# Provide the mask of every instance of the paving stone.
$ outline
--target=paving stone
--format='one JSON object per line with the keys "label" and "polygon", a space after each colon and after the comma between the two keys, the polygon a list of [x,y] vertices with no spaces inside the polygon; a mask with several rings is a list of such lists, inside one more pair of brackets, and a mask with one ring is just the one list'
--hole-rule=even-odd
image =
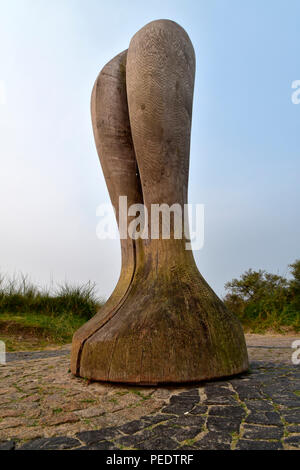
{"label": "paving stone", "polygon": [[2,442],[0,442],[0,451],[5,450],[14,450],[15,446],[15,442],[11,440],[10,441]]}
{"label": "paving stone", "polygon": [[5,430],[9,428],[14,428],[19,427],[25,424],[25,420],[23,418],[7,417],[9,418],[4,418],[4,419],[0,421],[0,431]]}
{"label": "paving stone", "polygon": [[72,448],[79,446],[80,442],[76,439],[71,438],[67,437],[55,437],[51,438],[36,439],[29,442],[25,444],[18,448],[18,450],[60,450]]}
{"label": "paving stone", "polygon": [[284,443],[289,445],[290,446],[298,448],[300,448],[300,435],[290,436],[284,439]]}
{"label": "paving stone", "polygon": [[187,412],[191,411],[194,406],[194,402],[190,402],[186,401],[188,402],[180,402],[169,405],[165,407],[160,411],[163,413],[170,414],[181,415]]}
{"label": "paving stone", "polygon": [[104,428],[104,429],[92,431],[85,431],[77,433],[76,436],[81,441],[89,445],[108,439],[111,439],[117,436],[119,432],[118,432],[116,428]]}
{"label": "paving stone", "polygon": [[190,402],[194,404],[198,403],[200,398],[199,395],[187,395],[183,393],[180,394],[171,396],[170,400],[170,404],[178,403],[182,403],[184,404]]}
{"label": "paving stone", "polygon": [[236,446],[236,450],[279,450],[283,449],[283,447],[280,441],[276,442],[269,441],[265,441],[259,440],[261,441],[250,440],[240,439],[237,444]]}
{"label": "paving stone", "polygon": [[193,396],[187,395],[183,397],[182,395],[173,395],[170,399],[169,406],[178,406],[179,410],[181,408],[185,410],[187,409],[189,410],[193,408],[199,401],[199,396]]}
{"label": "paving stone", "polygon": [[219,395],[222,394],[222,396],[229,396],[234,394],[235,393],[229,388],[229,384],[227,383],[225,384],[218,381],[214,382],[210,382],[206,383],[204,388],[207,396]]}
{"label": "paving stone", "polygon": [[147,426],[155,425],[155,424],[166,421],[170,420],[174,420],[175,417],[171,415],[163,414],[160,414],[156,415],[144,416],[140,419],[143,419],[146,423]]}
{"label": "paving stone", "polygon": [[275,412],[271,412],[261,413],[252,412],[246,417],[245,421],[248,423],[260,424],[267,425],[274,425],[281,426],[283,425],[281,421],[280,416],[279,414]]}
{"label": "paving stone", "polygon": [[41,398],[39,394],[33,394],[35,395],[30,395],[23,399],[23,401],[24,403],[29,402],[39,402]]}
{"label": "paving stone", "polygon": [[291,426],[287,426],[287,428],[286,428],[289,433],[299,433],[300,435],[300,425],[289,425]]}
{"label": "paving stone", "polygon": [[80,447],[75,450],[77,450],[81,451],[82,450],[119,450],[119,449],[113,442],[107,441],[104,441],[90,445]]}
{"label": "paving stone", "polygon": [[1,389],[0,392],[0,396],[3,395],[8,395],[14,392],[15,392],[15,388],[11,387],[5,388],[5,387]]}
{"label": "paving stone", "polygon": [[283,411],[282,416],[286,422],[293,424],[300,424],[300,414],[299,410],[298,412],[292,411],[288,411],[290,412],[284,412]]}
{"label": "paving stone", "polygon": [[214,416],[209,416],[206,425],[209,431],[218,432],[226,431],[231,432],[239,432],[241,421],[242,420],[236,418],[233,420],[227,418]]}
{"label": "paving stone", "polygon": [[293,398],[295,397],[273,397],[273,399],[272,399],[274,403],[288,408],[300,408],[300,404],[299,400]]}
{"label": "paving stone", "polygon": [[151,430],[154,435],[157,435],[167,437],[172,437],[177,432],[178,428],[178,427],[173,426],[165,425],[162,424],[157,426]]}
{"label": "paving stone", "polygon": [[19,417],[21,413],[21,411],[20,410],[4,408],[5,409],[0,409],[0,418],[15,417]]}
{"label": "paving stone", "polygon": [[156,428],[147,428],[149,429],[145,429],[132,436],[124,436],[127,437],[136,437],[138,441],[139,442],[143,441],[147,439],[150,439],[154,437],[157,437],[158,433],[156,432],[155,431]]}
{"label": "paving stone", "polygon": [[239,406],[212,406],[209,410],[209,416],[220,416],[230,418],[235,418],[235,417],[239,418],[243,418],[246,414],[246,412],[242,406],[241,405]]}
{"label": "paving stone", "polygon": [[201,415],[206,414],[208,410],[208,406],[204,405],[196,405],[189,413],[189,414],[196,415]]}
{"label": "paving stone", "polygon": [[104,414],[104,411],[102,407],[96,406],[98,407],[91,407],[77,411],[77,415],[83,418],[89,418],[96,417],[100,416]]}
{"label": "paving stone", "polygon": [[191,396],[194,397],[199,398],[199,389],[195,388],[193,389],[191,389],[187,391],[182,392],[177,395],[180,397],[187,397]]}
{"label": "paving stone", "polygon": [[148,424],[142,420],[137,420],[124,424],[123,426],[119,427],[119,431],[120,431],[126,434],[133,434],[149,425]]}
{"label": "paving stone", "polygon": [[175,441],[170,438],[166,437],[159,437],[147,440],[146,440],[140,443],[138,447],[138,450],[171,450],[175,449],[179,446],[178,445]]}
{"label": "paving stone", "polygon": [[258,384],[257,383],[255,384],[249,379],[247,382],[238,384],[236,381],[233,386],[235,391],[238,393],[240,400],[251,399],[260,399],[262,398],[262,394],[260,392],[258,388]]}
{"label": "paving stone", "polygon": [[232,439],[230,434],[222,432],[208,432],[203,438],[193,443],[193,447],[194,447],[199,450],[230,450],[230,444]]}
{"label": "paving stone", "polygon": [[198,435],[201,433],[201,429],[198,428],[200,427],[191,427],[189,428],[184,428],[180,429],[176,432],[175,437],[178,442],[180,442],[184,441],[188,439],[193,439]]}
{"label": "paving stone", "polygon": [[231,450],[231,448],[230,444],[222,443],[210,442],[206,442],[200,441],[193,445],[196,450]]}
{"label": "paving stone", "polygon": [[56,426],[61,424],[74,423],[78,422],[80,418],[73,413],[59,413],[58,415],[54,416],[46,416],[39,421],[43,425],[52,426]]}
{"label": "paving stone", "polygon": [[221,388],[211,387],[213,386],[209,387],[205,387],[206,398],[204,401],[205,404],[212,404],[210,405],[220,404],[227,405],[225,404],[232,405],[236,405],[237,401],[236,401],[234,393],[230,390],[225,388],[219,387]]}
{"label": "paving stone", "polygon": [[172,423],[178,426],[196,426],[200,429],[204,424],[206,419],[204,416],[200,416],[187,414],[188,415],[182,415],[173,420],[172,419]]}
{"label": "paving stone", "polygon": [[272,412],[274,411],[274,407],[272,403],[265,400],[245,400],[244,403],[249,411],[260,412],[265,412],[267,411]]}
{"label": "paving stone", "polygon": [[246,439],[261,439],[265,440],[270,439],[280,439],[283,435],[283,428],[281,427],[275,426],[277,427],[266,426],[244,425],[244,429],[243,438]]}
{"label": "paving stone", "polygon": [[153,438],[151,437],[153,436],[149,436],[147,432],[147,435],[141,434],[139,434],[124,436],[116,440],[115,443],[116,445],[121,446],[128,448],[137,448],[139,444],[147,439]]}

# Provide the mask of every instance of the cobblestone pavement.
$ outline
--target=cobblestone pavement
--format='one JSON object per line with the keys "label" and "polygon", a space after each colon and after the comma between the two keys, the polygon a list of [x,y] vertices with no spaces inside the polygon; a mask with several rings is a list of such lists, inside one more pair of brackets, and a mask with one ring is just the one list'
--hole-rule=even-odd
{"label": "cobblestone pavement", "polygon": [[183,387],[135,387],[89,382],[72,376],[68,371],[69,347],[60,350],[9,354],[6,366],[0,366],[0,449],[108,449],[194,450],[202,449],[300,449],[300,366],[291,364],[291,342],[298,338],[273,336],[246,335],[251,366],[250,372],[233,378]]}

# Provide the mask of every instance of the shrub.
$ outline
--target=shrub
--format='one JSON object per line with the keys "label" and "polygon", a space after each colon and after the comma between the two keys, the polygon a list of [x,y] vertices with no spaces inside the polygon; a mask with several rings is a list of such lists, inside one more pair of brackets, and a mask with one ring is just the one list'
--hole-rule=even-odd
{"label": "shrub", "polygon": [[291,272],[292,278],[289,280],[284,277],[266,272],[265,270],[254,271],[250,269],[241,275],[239,279],[234,279],[230,282],[226,283],[225,288],[228,291],[224,299],[224,301],[228,308],[239,317],[245,328],[256,332],[260,332],[270,329],[281,332],[285,326],[298,332],[300,329],[300,259],[289,266]]}

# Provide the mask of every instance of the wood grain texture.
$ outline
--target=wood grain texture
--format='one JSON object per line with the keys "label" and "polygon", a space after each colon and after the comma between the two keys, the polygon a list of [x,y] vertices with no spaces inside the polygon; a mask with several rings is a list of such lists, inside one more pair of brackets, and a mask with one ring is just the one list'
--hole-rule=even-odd
{"label": "wood grain texture", "polygon": [[[143,202],[140,182],[137,174],[136,161],[133,146],[128,112],[126,86],[126,65],[127,51],[124,51],[109,62],[101,71],[95,83],[92,94],[91,105],[92,122],[96,146],[112,204],[115,208],[118,222],[119,206],[119,195],[127,196],[129,205]],[[129,288],[135,269],[136,259],[136,243],[129,238],[121,240],[122,265],[119,280],[112,294],[106,303],[94,317],[80,328],[73,336],[71,356],[71,371],[75,374],[79,373],[80,360],[83,346],[86,340],[113,316],[116,310],[120,305]]]}
{"label": "wood grain texture", "polygon": [[[152,239],[135,241],[135,264],[130,264],[130,250],[125,251],[129,257],[125,264],[132,266],[130,284],[126,284],[121,301],[110,316],[108,321],[96,323],[99,327],[85,340],[81,352],[78,374],[95,380],[147,384],[192,382],[237,374],[248,368],[248,359],[243,330],[238,320],[225,306],[208,285],[197,269],[192,252],[185,250],[185,240],[165,240],[161,237],[157,240]],[[170,20],[159,20],[148,24],[133,37],[128,50],[126,66],[126,80],[130,127],[135,157],[138,168],[137,180],[141,182],[141,192],[137,191],[150,213],[152,204],[179,204],[183,207],[187,200],[190,142],[195,64],[195,57],[193,47],[187,34],[180,26]],[[107,176],[103,165],[105,177],[113,195],[124,190],[130,191],[129,186],[113,186],[109,168]],[[103,150],[98,144],[99,153]],[[98,134],[100,140],[105,136]]]}

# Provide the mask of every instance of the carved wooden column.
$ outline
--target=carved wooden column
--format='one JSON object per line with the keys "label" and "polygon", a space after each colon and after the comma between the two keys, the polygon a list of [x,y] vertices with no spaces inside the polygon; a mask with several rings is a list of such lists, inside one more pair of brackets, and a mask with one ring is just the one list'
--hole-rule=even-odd
{"label": "carved wooden column", "polygon": [[[208,285],[197,269],[192,252],[185,249],[186,239],[174,239],[172,230],[170,239],[163,239],[160,232],[159,239],[121,240],[122,252],[122,269],[117,287],[108,301],[95,317],[78,330],[74,336],[72,348],[71,367],[72,373],[96,380],[147,384],[191,382],[236,374],[248,369],[248,359],[243,330],[238,320],[225,306]],[[118,209],[118,196],[127,195],[129,204],[143,203],[149,212],[149,232],[153,204],[179,204],[182,209],[187,200],[190,140],[195,66],[194,50],[187,33],[177,24],[168,20],[159,20],[146,25],[132,38],[128,51],[121,54],[104,67],[97,80],[92,94],[92,118],[97,149],[113,205]]]}

